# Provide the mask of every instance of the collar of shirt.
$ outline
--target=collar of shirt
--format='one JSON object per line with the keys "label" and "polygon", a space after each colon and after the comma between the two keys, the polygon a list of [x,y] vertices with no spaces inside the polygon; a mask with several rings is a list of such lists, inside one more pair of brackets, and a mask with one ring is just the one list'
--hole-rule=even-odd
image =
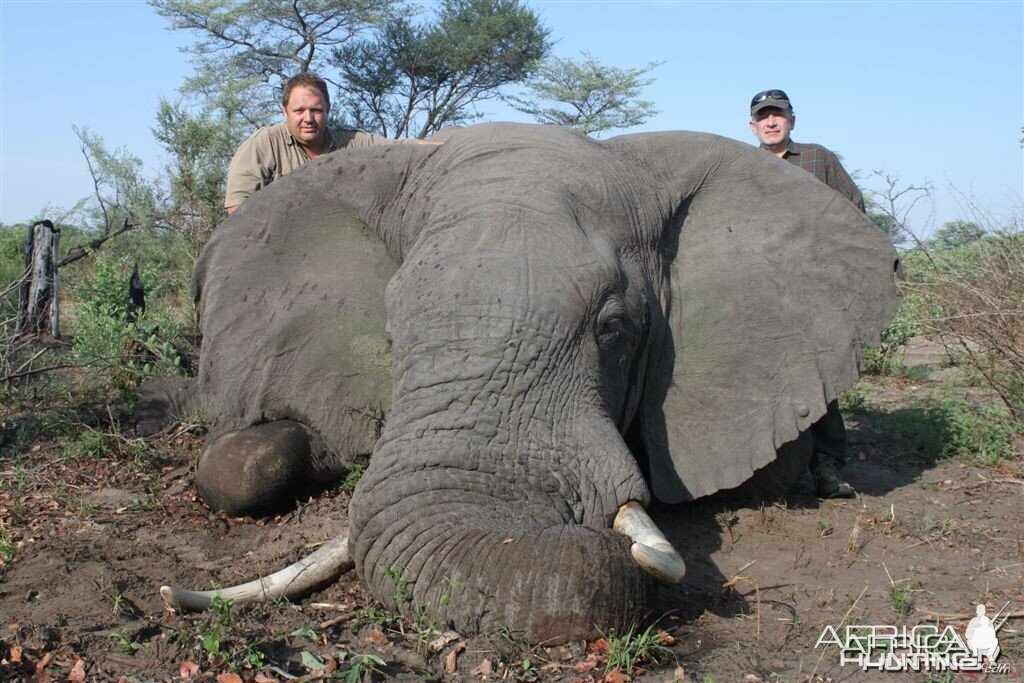
{"label": "collar of shirt", "polygon": [[[343,142],[334,129],[329,126],[327,128],[327,143],[326,148],[323,153],[335,151],[343,146]],[[290,146],[294,146],[300,143],[289,132],[286,143]]]}
{"label": "collar of shirt", "polygon": [[792,155],[799,155],[802,151],[802,146],[798,143],[796,143],[790,139],[787,145],[787,148],[781,158],[785,159]]}

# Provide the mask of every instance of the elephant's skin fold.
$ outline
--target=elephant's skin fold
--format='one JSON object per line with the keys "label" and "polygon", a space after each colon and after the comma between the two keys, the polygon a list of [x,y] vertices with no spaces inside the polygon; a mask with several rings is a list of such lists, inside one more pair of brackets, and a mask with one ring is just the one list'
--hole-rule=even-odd
{"label": "elephant's skin fold", "polygon": [[[684,561],[644,512],[654,501],[674,506],[727,490],[777,496],[793,485],[810,457],[809,429],[859,376],[865,347],[876,343],[896,309],[895,250],[881,231],[849,201],[803,170],[747,144],[708,134],[677,131],[625,135],[600,141],[558,126],[484,124],[443,132],[441,145],[400,145],[346,150],[322,156],[256,193],[218,226],[197,262],[192,284],[204,341],[187,405],[205,413],[210,432],[197,471],[197,488],[208,504],[241,516],[293,505],[302,488],[331,486],[358,464],[369,463],[349,502],[349,547],[355,569],[375,598],[394,610],[397,576],[412,603],[467,634],[507,629],[528,640],[557,642],[625,628],[647,616],[656,581],[676,583],[685,573]],[[160,426],[156,411],[185,402],[159,394],[140,418],[149,430]],[[270,583],[309,587],[303,568]],[[264,579],[237,595],[260,597],[272,591]],[[204,605],[210,596],[179,597],[179,606]]]}

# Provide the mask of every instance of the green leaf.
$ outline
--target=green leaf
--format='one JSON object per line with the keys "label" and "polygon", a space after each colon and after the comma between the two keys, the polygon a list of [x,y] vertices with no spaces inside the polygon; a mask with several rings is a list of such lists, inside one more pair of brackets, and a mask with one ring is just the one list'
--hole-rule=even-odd
{"label": "green leaf", "polygon": [[321,670],[326,668],[325,664],[319,660],[313,655],[306,651],[301,652],[301,659],[302,663],[307,669],[314,670]]}

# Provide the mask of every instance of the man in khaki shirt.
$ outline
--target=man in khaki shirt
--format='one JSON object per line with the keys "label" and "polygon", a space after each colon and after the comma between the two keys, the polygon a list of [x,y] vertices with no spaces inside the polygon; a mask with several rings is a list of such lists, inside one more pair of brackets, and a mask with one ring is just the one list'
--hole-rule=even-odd
{"label": "man in khaki shirt", "polygon": [[231,214],[242,202],[258,190],[323,154],[347,147],[367,147],[384,144],[419,143],[419,140],[394,140],[355,129],[330,129],[327,124],[330,102],[326,83],[312,73],[302,73],[291,78],[284,86],[282,100],[283,123],[262,127],[240,145],[231,162],[228,173],[225,208]]}

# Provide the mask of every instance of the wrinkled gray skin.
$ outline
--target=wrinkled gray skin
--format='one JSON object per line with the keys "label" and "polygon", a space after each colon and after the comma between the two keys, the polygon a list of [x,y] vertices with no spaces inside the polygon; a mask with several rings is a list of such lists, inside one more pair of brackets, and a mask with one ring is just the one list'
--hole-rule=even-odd
{"label": "wrinkled gray skin", "polygon": [[[204,337],[198,381],[176,403],[203,407],[214,427],[198,469],[198,488],[209,504],[237,514],[268,509],[292,500],[300,485],[333,481],[372,447],[372,459],[350,503],[351,548],[357,571],[378,599],[391,604],[394,585],[384,572],[400,569],[417,603],[435,605],[448,592],[445,616],[464,633],[507,626],[533,640],[577,638],[629,623],[644,607],[651,585],[629,556],[629,541],[608,528],[623,503],[682,502],[741,485],[825,412],[826,403],[856,380],[863,346],[874,341],[894,311],[894,251],[882,233],[846,200],[810,175],[751,146],[711,135],[681,132],[630,135],[598,142],[559,127],[489,124],[449,132],[443,145],[362,149],[327,155],[256,194],[218,228],[194,275]],[[390,412],[379,440],[370,413]],[[622,436],[631,428],[639,437],[633,454]]]}

